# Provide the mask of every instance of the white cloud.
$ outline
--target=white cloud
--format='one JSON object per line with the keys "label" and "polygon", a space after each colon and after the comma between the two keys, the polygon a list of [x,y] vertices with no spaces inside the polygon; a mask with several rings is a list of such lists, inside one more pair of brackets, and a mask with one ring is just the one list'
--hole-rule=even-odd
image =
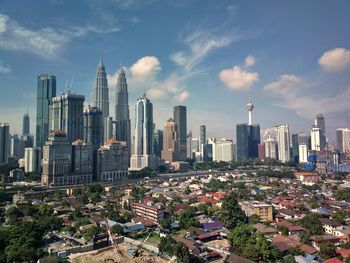
{"label": "white cloud", "polygon": [[5,64],[0,60],[0,73],[6,74],[11,72],[12,70],[10,66]]}
{"label": "white cloud", "polygon": [[296,93],[297,88],[298,90],[298,85],[299,85],[303,82],[302,78],[292,75],[285,74],[285,75],[280,76],[279,80],[278,80],[267,85],[264,88],[265,91],[270,92],[281,95],[291,96]]}
{"label": "white cloud", "polygon": [[141,58],[137,61],[130,67],[130,71],[132,75],[132,78],[137,81],[143,81],[151,79],[161,70],[160,62],[157,57],[153,56],[146,56]]}
{"label": "white cloud", "polygon": [[251,66],[255,65],[255,59],[253,55],[248,55],[245,59],[245,68],[247,68]]}
{"label": "white cloud", "polygon": [[180,66],[184,67],[185,71],[191,71],[195,67],[212,51],[219,48],[224,47],[230,44],[234,40],[234,36],[227,34],[224,36],[216,36],[208,31],[200,31],[193,33],[188,37],[184,40],[184,44],[188,47],[188,51],[180,51],[173,54],[170,57],[174,62]]}
{"label": "white cloud", "polygon": [[234,66],[233,68],[225,69],[220,72],[219,75],[220,80],[228,87],[234,90],[244,90],[249,88],[253,86],[253,84],[259,80],[259,76],[258,73],[254,72],[249,72],[245,71],[238,66]]}
{"label": "white cloud", "polygon": [[342,70],[349,66],[350,64],[350,50],[349,50],[342,48],[336,48],[326,52],[319,58],[318,62],[323,69],[327,71],[337,71]]}
{"label": "white cloud", "polygon": [[176,98],[179,102],[183,102],[187,100],[188,99],[190,95],[188,91],[185,90],[181,92],[176,96]]}
{"label": "white cloud", "polygon": [[60,49],[69,43],[74,38],[82,37],[87,35],[90,33],[99,33],[101,34],[115,32],[121,30],[116,26],[105,28],[100,28],[94,25],[78,26],[72,26],[71,28],[61,29],[55,29],[51,27],[47,27],[36,29],[31,29],[23,27],[16,21],[6,15],[0,14],[0,48],[15,51],[21,51],[45,57],[56,57]]}
{"label": "white cloud", "polygon": [[[280,76],[278,80],[269,84],[264,87],[264,91],[278,96],[282,100],[279,106],[291,109],[304,118],[313,118],[315,114],[319,113],[320,109],[325,114],[342,112],[346,112],[350,110],[350,105],[348,102],[350,99],[350,86],[340,93],[333,96],[329,96],[323,93],[320,89],[316,90],[314,89],[321,87],[316,83],[311,83],[300,77],[293,75],[286,75],[288,74]],[[310,95],[306,95],[308,90],[314,91]]]}

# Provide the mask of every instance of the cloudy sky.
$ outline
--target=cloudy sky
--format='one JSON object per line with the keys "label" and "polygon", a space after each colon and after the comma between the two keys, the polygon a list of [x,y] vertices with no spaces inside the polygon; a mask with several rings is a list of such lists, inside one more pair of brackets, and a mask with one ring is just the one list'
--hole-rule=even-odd
{"label": "cloudy sky", "polygon": [[36,75],[43,73],[51,73],[56,75],[58,83],[58,93],[63,91],[67,82],[72,82],[70,90],[85,95],[87,103],[91,101],[92,88],[99,56],[103,57],[109,79],[111,112],[113,112],[116,72],[122,63],[127,67],[130,98],[130,110],[133,118],[135,100],[146,91],[154,104],[154,117],[157,128],[162,128],[164,123],[172,114],[172,106],[182,104],[188,107],[188,129],[198,136],[200,124],[206,124],[209,137],[233,137],[235,124],[247,121],[246,105],[249,89],[253,92],[254,109],[253,121],[258,122],[263,129],[285,123],[289,124],[292,132],[307,131],[312,123],[315,114],[322,113],[326,116],[327,135],[333,139],[336,127],[350,127],[350,2],[346,0],[265,0],[147,0],[82,0],[78,1],[62,0],[2,0],[0,6],[0,122],[10,122],[11,132],[20,132],[22,117],[28,107],[30,112],[32,133],[34,133],[36,108]]}

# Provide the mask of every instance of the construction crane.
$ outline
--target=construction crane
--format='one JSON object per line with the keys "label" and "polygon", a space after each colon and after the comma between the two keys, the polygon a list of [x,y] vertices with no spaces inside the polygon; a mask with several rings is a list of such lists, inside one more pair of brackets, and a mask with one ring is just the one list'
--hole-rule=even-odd
{"label": "construction crane", "polygon": [[138,248],[134,249],[130,247],[128,248],[128,252],[131,256],[135,257],[139,255],[139,249],[141,248],[142,244],[146,243],[152,233],[152,231],[150,231],[146,238],[145,237],[144,241],[140,242],[140,244],[136,247]]}
{"label": "construction crane", "polygon": [[108,234],[111,241],[111,243],[113,247],[114,254],[115,254],[118,261],[120,262],[119,249],[118,251],[117,246],[114,242],[112,233],[113,233],[108,221],[108,217],[106,217],[105,220],[107,231]]}

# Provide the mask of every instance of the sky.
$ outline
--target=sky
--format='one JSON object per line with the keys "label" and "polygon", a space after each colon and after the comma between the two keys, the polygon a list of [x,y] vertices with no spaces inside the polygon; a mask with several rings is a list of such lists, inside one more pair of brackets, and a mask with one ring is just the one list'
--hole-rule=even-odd
{"label": "sky", "polygon": [[32,0],[0,0],[0,122],[10,122],[11,133],[21,133],[23,115],[28,109],[31,120],[31,133],[35,135],[36,95],[36,83],[38,74],[49,73],[57,76],[57,94],[67,89],[85,96],[86,104],[92,102],[92,89],[100,55],[106,67],[110,92],[110,112],[114,113],[114,96],[117,69],[123,64],[127,70],[130,110],[133,125],[134,108],[137,98],[142,96],[145,91],[154,105],[154,120],[157,128],[162,129],[166,120],[172,116],[172,108],[176,105],[187,105],[188,127],[196,137],[199,133],[199,125],[207,125],[207,137],[235,138],[235,124],[249,121],[246,106],[250,90],[254,105],[253,122],[260,124],[262,130],[281,124],[289,124],[291,133],[309,131],[316,113],[323,113],[326,118],[326,134],[333,143],[337,127],[350,127],[350,0],[264,0],[112,0]]}

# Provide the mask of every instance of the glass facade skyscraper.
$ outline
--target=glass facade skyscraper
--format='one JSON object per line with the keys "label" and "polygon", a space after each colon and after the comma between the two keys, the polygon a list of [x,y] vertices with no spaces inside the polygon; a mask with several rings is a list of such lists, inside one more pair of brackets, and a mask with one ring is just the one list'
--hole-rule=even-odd
{"label": "glass facade skyscraper", "polygon": [[187,117],[186,106],[182,106],[180,105],[178,106],[174,106],[173,113],[174,117],[173,115],[175,121],[177,125],[177,131],[179,139],[179,160],[183,161],[184,160],[186,159],[187,155],[187,145],[186,141],[187,137]]}
{"label": "glass facade skyscraper", "polygon": [[48,138],[49,130],[49,107],[51,103],[51,99],[56,96],[56,76],[49,74],[43,74],[37,77],[37,101],[36,124],[36,147],[42,147],[45,143]]}
{"label": "glass facade skyscraper", "polygon": [[29,114],[27,113],[25,113],[23,117],[22,135],[24,136],[28,136],[30,133],[30,123]]}
{"label": "glass facade skyscraper", "polygon": [[[116,92],[115,119],[115,123],[116,127],[115,126],[116,139],[119,141],[125,141],[129,149],[129,155],[131,152],[131,131],[129,111],[128,94],[128,90],[125,72],[123,67],[121,67],[118,73],[117,77]],[[152,136],[153,138],[153,133]]]}
{"label": "glass facade skyscraper", "polygon": [[108,85],[105,68],[101,57],[96,72],[96,77],[94,85],[93,94],[93,102],[94,106],[100,109],[103,113],[103,117],[108,117],[109,115],[109,94]]}

